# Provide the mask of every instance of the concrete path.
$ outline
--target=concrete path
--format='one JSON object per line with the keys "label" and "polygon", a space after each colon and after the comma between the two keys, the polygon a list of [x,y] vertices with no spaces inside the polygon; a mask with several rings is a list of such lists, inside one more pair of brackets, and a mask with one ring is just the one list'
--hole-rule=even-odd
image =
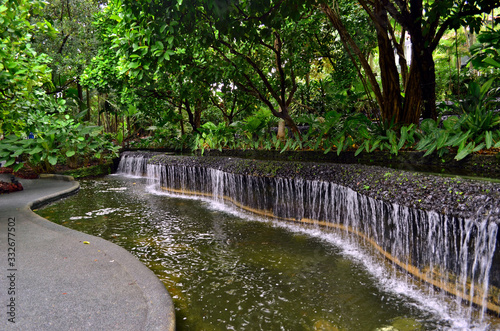
{"label": "concrete path", "polygon": [[[165,287],[153,273],[135,257],[120,247],[105,240],[69,229],[46,220],[32,212],[30,208],[38,208],[43,204],[77,192],[80,185],[69,178],[61,176],[48,176],[35,180],[21,180],[24,191],[0,195],[0,330],[159,330],[175,330],[175,317],[172,301]],[[0,180],[8,180],[9,176],[0,175]]]}

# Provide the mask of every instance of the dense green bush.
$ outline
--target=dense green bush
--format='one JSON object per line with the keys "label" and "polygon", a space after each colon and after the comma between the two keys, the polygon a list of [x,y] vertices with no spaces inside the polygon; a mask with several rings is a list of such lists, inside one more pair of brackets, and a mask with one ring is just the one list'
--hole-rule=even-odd
{"label": "dense green bush", "polygon": [[105,160],[117,156],[118,148],[102,136],[102,128],[97,126],[85,126],[69,116],[63,102],[57,101],[51,97],[45,95],[34,108],[29,108],[20,130],[13,131],[0,142],[0,160],[5,161],[4,167],[12,166],[16,170],[20,169],[25,163],[38,172],[51,172],[56,164],[66,164],[72,168],[84,165],[92,160]]}
{"label": "dense green bush", "polygon": [[258,149],[283,151],[288,150],[321,150],[327,153],[334,150],[339,154],[343,151],[350,150],[356,151],[355,156],[364,151],[368,153],[378,150],[386,150],[396,155],[400,150],[411,150],[424,151],[424,157],[436,152],[441,156],[448,153],[456,153],[455,159],[460,160],[472,153],[482,150],[500,147],[500,112],[495,111],[498,96],[497,89],[492,89],[493,78],[481,85],[473,81],[468,84],[467,94],[460,100],[450,103],[449,107],[451,112],[457,114],[438,121],[426,119],[418,126],[413,124],[406,126],[398,126],[391,122],[373,121],[362,113],[341,114],[335,111],[329,111],[322,118],[308,113],[298,118],[298,122],[305,124],[309,129],[299,137],[290,137],[285,141],[280,141],[270,130],[264,116],[253,116],[229,126],[209,122],[202,126],[201,133],[196,139],[195,147],[203,152],[206,149]]}

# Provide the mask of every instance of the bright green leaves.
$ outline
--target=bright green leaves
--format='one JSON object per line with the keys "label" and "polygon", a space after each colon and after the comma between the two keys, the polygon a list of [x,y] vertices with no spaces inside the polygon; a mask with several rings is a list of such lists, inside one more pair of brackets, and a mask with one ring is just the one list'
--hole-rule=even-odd
{"label": "bright green leaves", "polygon": [[[117,149],[102,136],[102,128],[97,126],[85,126],[78,123],[68,115],[62,115],[67,110],[57,103],[53,98],[45,96],[47,102],[54,103],[54,108],[58,110],[53,114],[48,114],[38,109],[31,109],[25,120],[27,124],[26,131],[17,135],[12,134],[0,141],[0,160],[6,161],[6,166],[15,165],[16,169],[22,167],[23,162],[18,163],[18,159],[22,159],[37,171],[51,171],[56,164],[62,162],[70,165],[80,165],[87,160],[95,159],[97,154],[103,154],[109,157],[116,156]],[[27,132],[33,132],[34,139],[26,139]]]}
{"label": "bright green leaves", "polygon": [[488,96],[493,79],[490,79],[481,86],[475,82],[470,82],[467,96],[462,100],[457,102],[455,108],[464,112],[460,117],[452,116],[443,121],[440,127],[436,121],[429,119],[424,120],[420,126],[421,131],[420,140],[416,147],[417,150],[426,151],[425,156],[429,155],[435,151],[441,156],[451,150],[456,152],[455,160],[460,160],[473,153],[483,149],[497,148],[500,144],[500,114],[493,111],[495,106],[493,97]]}
{"label": "bright green leaves", "polygon": [[45,31],[50,30],[50,24],[39,22],[39,24],[30,24],[30,11],[38,12],[41,1],[10,1],[8,6],[1,5],[0,10],[0,88],[2,92],[0,96],[0,134],[8,134],[19,129],[23,124],[19,122],[21,106],[24,102],[34,102],[33,89],[46,83],[50,82],[50,71],[47,66],[49,59],[46,55],[37,53],[33,48],[31,41],[33,33],[38,32],[43,28]]}
{"label": "bright green leaves", "polygon": [[97,23],[105,40],[109,35],[110,48],[116,52],[115,61],[119,63],[118,73],[119,77],[128,79],[131,84],[145,84],[156,79],[155,74],[161,68],[168,67],[172,56],[176,55],[175,44],[176,28],[178,21],[172,17],[182,14],[179,6],[182,2],[177,3],[168,2],[128,1],[115,0],[109,3]]}
{"label": "bright green leaves", "polygon": [[[164,46],[162,42],[160,41],[156,41],[154,45],[152,46],[151,51],[152,51],[154,56],[158,56],[159,54],[163,53],[164,49]],[[172,38],[173,40],[173,37]]]}
{"label": "bright green leaves", "polygon": [[117,21],[119,24],[122,20],[122,19],[119,15],[115,14],[111,14],[110,17],[110,19]]}
{"label": "bright green leaves", "polygon": [[475,68],[500,68],[500,30],[487,27],[486,30],[481,32],[477,37],[477,43],[472,46],[470,50],[472,55],[471,62]]}

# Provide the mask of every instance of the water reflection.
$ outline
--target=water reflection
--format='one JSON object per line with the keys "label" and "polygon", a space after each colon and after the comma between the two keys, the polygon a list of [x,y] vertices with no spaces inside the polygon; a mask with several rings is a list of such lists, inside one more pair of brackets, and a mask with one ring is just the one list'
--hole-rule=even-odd
{"label": "water reflection", "polygon": [[417,301],[397,293],[380,289],[379,283],[359,261],[345,257],[340,248],[326,242],[321,238],[290,230],[265,221],[253,221],[210,208],[206,202],[155,195],[147,193],[144,180],[112,176],[104,179],[81,182],[82,188],[79,194],[41,210],[39,214],[59,224],[107,239],[125,248],[146,264],[165,284],[173,298],[176,309],[177,330],[427,330],[452,328],[457,322],[429,308],[421,308]]}

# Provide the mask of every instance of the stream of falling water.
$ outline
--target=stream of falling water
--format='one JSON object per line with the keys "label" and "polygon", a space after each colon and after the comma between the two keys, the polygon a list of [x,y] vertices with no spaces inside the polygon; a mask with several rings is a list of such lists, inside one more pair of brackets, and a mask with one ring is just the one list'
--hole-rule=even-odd
{"label": "stream of falling water", "polygon": [[[352,229],[358,229],[380,242],[389,234],[390,241],[382,247],[398,258],[410,256],[429,266],[430,272],[445,274],[448,268],[457,271],[456,287],[463,287],[467,274],[476,275],[479,284],[487,287],[487,276],[495,244],[490,238],[496,238],[496,227],[477,221],[451,222],[443,216],[432,213],[415,212],[404,207],[381,205],[352,191],[326,182],[260,178],[235,175],[212,169],[147,165],[147,157],[140,160],[128,160],[129,165],[120,164],[122,175],[109,177],[102,182],[84,182],[76,205],[56,205],[41,211],[42,216],[58,215],[53,220],[81,231],[97,235],[121,245],[136,255],[162,279],[171,293],[177,310],[178,330],[493,330],[500,329],[498,320],[418,281],[387,262],[367,239],[352,235],[352,231],[317,224],[320,220],[339,225],[339,218]],[[299,224],[274,219],[276,215],[292,221],[308,219],[319,221],[311,224]],[[456,243],[446,242],[447,231],[461,233]],[[420,242],[402,233],[416,233],[416,237],[425,239]],[[253,211],[266,211],[267,215],[259,216],[240,207]],[[147,185],[139,178],[147,172]],[[476,235],[471,252],[472,232]],[[456,227],[442,226],[448,222]]]}

